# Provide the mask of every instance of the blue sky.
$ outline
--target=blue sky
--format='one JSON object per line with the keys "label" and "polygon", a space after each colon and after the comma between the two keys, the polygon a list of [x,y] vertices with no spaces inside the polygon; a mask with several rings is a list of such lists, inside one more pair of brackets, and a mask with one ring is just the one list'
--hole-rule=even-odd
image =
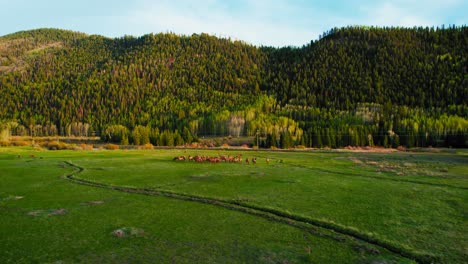
{"label": "blue sky", "polygon": [[140,36],[148,33],[173,32],[178,34],[207,33],[218,36],[242,40],[255,45],[282,46],[290,45],[301,46],[308,43],[330,28],[351,25],[397,26],[436,26],[453,24],[460,25],[467,25],[468,0],[390,0],[386,1],[366,0],[346,1],[284,0],[80,0],[0,0],[0,36],[18,31],[44,27],[60,28],[113,37],[120,37],[126,35]]}

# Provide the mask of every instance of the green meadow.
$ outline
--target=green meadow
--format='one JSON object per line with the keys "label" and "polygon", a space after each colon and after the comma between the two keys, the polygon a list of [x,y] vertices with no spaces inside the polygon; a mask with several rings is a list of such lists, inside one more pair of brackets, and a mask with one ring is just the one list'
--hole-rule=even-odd
{"label": "green meadow", "polygon": [[[283,152],[271,151],[178,149],[164,150],[138,150],[48,151],[24,147],[0,148],[0,263],[7,263],[468,263],[468,154],[465,150],[434,153],[399,152],[383,153],[332,151]],[[236,156],[240,154],[243,161],[239,163],[222,162],[216,163],[172,160],[179,156]],[[257,158],[256,164],[244,162],[253,158]]]}

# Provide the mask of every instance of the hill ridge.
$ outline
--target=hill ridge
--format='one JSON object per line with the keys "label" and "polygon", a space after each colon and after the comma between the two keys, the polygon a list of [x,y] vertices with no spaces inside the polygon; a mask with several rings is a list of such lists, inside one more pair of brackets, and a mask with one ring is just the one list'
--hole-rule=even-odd
{"label": "hill ridge", "polygon": [[[158,135],[165,130],[193,136],[232,136],[260,134],[267,146],[267,135],[273,136],[273,145],[280,145],[279,136],[291,137],[291,143],[309,146],[362,145],[389,145],[413,143],[408,145],[454,145],[447,140],[447,134],[466,136],[466,120],[468,116],[466,68],[468,33],[466,26],[445,28],[368,28],[356,27],[336,28],[324,33],[321,39],[300,47],[257,47],[246,43],[204,34],[187,36],[170,33],[148,34],[138,37],[127,36],[112,39],[97,35],[83,35],[75,32],[47,29],[18,33],[14,36],[35,34],[41,37],[27,45],[9,45],[12,37],[0,37],[0,94],[2,102],[0,119],[17,121],[24,129],[13,133],[29,134],[27,127],[41,126],[40,134],[79,134],[77,126],[86,125],[91,130],[102,134],[109,128],[121,125],[131,132],[139,125],[158,130]],[[395,140],[394,135],[410,135],[416,139]],[[325,134],[346,135],[335,142]],[[51,44],[46,36],[51,39],[64,38],[59,44]],[[464,145],[462,138],[455,145]]]}

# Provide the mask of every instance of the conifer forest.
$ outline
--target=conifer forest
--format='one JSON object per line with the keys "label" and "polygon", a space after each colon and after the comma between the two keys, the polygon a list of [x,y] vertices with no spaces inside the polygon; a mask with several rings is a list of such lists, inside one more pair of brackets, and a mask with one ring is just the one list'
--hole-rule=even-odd
{"label": "conifer forest", "polygon": [[189,144],[205,137],[250,137],[252,145],[259,144],[261,148],[321,147],[370,146],[395,147],[468,147],[468,28],[464,26],[399,28],[354,27],[334,28],[322,34],[319,39],[298,47],[257,47],[241,41],[202,34],[188,36],[169,33],[150,34],[139,37],[128,36],[112,38],[58,29],[39,29],[14,33],[0,37],[0,127],[13,135],[26,136],[100,136],[102,140],[122,144],[169,146]]}

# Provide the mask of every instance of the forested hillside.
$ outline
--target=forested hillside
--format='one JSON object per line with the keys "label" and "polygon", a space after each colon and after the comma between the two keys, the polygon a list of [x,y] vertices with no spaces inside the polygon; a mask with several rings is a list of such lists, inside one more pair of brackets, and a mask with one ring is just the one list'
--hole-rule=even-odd
{"label": "forested hillside", "polygon": [[206,35],[181,36],[173,34],[151,34],[136,38],[127,36],[115,39],[55,29],[42,29],[20,32],[0,37],[0,123],[17,135],[85,135],[98,134],[105,140],[130,144],[178,145],[190,143],[200,137],[219,136],[258,136],[262,147],[279,147],[286,148],[298,145],[309,147],[338,147],[350,145],[411,146],[465,146],[468,138],[468,82],[467,77],[468,31],[466,26],[443,28],[380,28],[352,27],[329,30],[318,40],[303,46],[278,48],[252,46],[243,42]]}

